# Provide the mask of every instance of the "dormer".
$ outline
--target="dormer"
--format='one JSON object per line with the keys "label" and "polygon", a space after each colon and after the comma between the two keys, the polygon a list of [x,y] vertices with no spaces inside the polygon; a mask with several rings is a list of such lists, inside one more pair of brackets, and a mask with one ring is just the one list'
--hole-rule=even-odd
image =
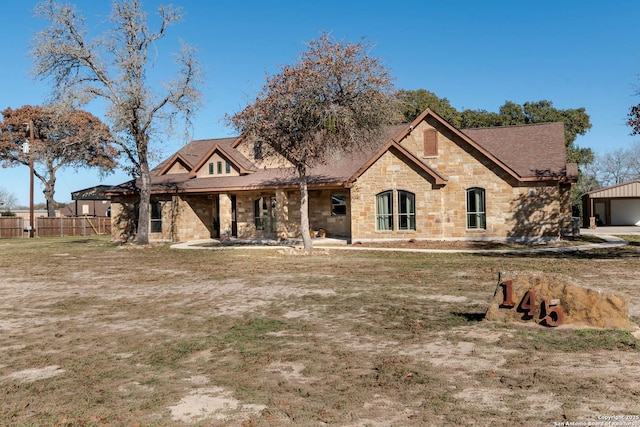
{"label": "dormer", "polygon": [[254,171],[244,166],[231,155],[218,145],[214,145],[193,168],[191,175],[199,178],[210,177],[224,177],[244,175]]}
{"label": "dormer", "polygon": [[160,170],[159,175],[179,174],[184,173],[189,173],[192,168],[190,164],[179,154],[175,154],[173,157],[168,160],[165,166]]}

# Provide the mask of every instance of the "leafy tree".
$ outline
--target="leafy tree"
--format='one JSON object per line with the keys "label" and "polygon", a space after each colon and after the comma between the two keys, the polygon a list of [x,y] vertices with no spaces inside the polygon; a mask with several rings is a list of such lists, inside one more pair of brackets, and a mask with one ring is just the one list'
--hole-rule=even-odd
{"label": "leafy tree", "polygon": [[397,118],[398,112],[389,72],[381,64],[380,60],[368,55],[370,47],[367,43],[344,43],[336,41],[323,33],[320,38],[310,42],[307,51],[302,53],[296,65],[283,66],[279,74],[267,77],[265,85],[256,100],[229,119],[236,129],[262,142],[263,147],[282,156],[292,164],[298,174],[301,197],[300,207],[301,217],[300,224],[305,250],[313,249],[309,234],[308,199],[308,170],[313,165],[327,163],[331,153],[351,150],[372,142],[379,138],[385,126]]}
{"label": "leafy tree", "polygon": [[448,99],[444,98],[440,98],[434,93],[424,89],[416,90],[399,90],[397,95],[401,102],[402,111],[406,122],[411,122],[417,118],[422,112],[428,108],[435,112],[454,126],[459,127],[461,120],[460,114],[450,103]]}
{"label": "leafy tree", "polygon": [[[3,120],[0,124],[0,157],[3,166],[29,165],[30,156],[33,156],[34,174],[42,183],[49,218],[55,216],[55,204],[54,199],[57,170],[68,167],[78,168],[89,167],[97,167],[105,174],[110,173],[115,166],[118,152],[111,142],[112,138],[108,128],[103,122],[88,112],[79,110],[67,110],[59,106],[24,106],[14,110],[9,107],[2,112]],[[23,145],[28,138],[29,155],[22,151]],[[33,129],[28,129],[29,124],[33,124]],[[30,138],[32,130],[34,138]]]}
{"label": "leafy tree", "polygon": [[[484,110],[476,110],[468,109],[458,112],[449,102],[446,98],[440,98],[435,94],[424,89],[398,91],[398,96],[402,103],[402,110],[406,121],[410,122],[418,116],[425,108],[430,108],[454,126],[461,129],[530,124],[534,123],[561,122],[565,123],[565,142],[568,162],[573,162],[583,165],[592,163],[595,155],[591,149],[576,147],[575,142],[578,135],[584,135],[591,127],[590,119],[584,108],[561,110],[554,107],[552,101],[544,100],[536,102],[527,102],[522,105],[506,100],[497,113]],[[638,130],[640,133],[640,119],[638,119]],[[638,106],[638,117],[640,117],[640,106]]]}
{"label": "leafy tree", "polygon": [[503,120],[498,113],[490,112],[483,110],[474,110],[466,109],[461,114],[461,128],[479,128],[501,126],[503,125]]}
{"label": "leafy tree", "polygon": [[522,106],[507,100],[497,113],[475,110],[469,113],[463,112],[462,128],[503,126],[508,125],[519,125],[539,123],[560,122],[565,123],[565,144],[567,152],[567,161],[583,165],[593,163],[594,155],[592,149],[576,147],[575,142],[578,135],[584,135],[591,127],[590,119],[584,108],[560,110],[555,108],[552,102],[547,100],[543,100],[536,102],[525,102]]}
{"label": "leafy tree", "polygon": [[84,19],[74,7],[51,0],[46,0],[36,6],[36,15],[50,22],[50,26],[35,35],[31,54],[36,65],[36,75],[43,78],[53,77],[54,97],[82,104],[97,98],[106,103],[106,116],[111,126],[115,141],[127,158],[129,165],[127,169],[139,184],[139,214],[136,243],[147,244],[149,240],[150,190],[149,156],[153,153],[149,142],[171,132],[176,119],[184,119],[185,131],[190,128],[190,117],[199,105],[200,93],[197,87],[202,82],[200,66],[195,58],[193,49],[185,44],[177,57],[178,69],[174,80],[163,84],[148,82],[150,70],[158,53],[155,43],[164,37],[168,26],[182,18],[180,10],[166,5],[158,7],[159,23],[155,32],[149,29],[147,13],[143,10],[141,0],[119,0],[113,2],[109,29],[102,35],[92,40],[88,37]]}

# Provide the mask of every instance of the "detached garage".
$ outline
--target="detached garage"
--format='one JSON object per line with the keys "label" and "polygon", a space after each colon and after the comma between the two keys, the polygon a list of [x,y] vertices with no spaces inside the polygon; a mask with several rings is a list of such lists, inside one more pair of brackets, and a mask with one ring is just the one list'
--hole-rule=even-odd
{"label": "detached garage", "polygon": [[583,225],[592,228],[599,226],[640,226],[640,179],[592,191],[582,196],[583,212]]}

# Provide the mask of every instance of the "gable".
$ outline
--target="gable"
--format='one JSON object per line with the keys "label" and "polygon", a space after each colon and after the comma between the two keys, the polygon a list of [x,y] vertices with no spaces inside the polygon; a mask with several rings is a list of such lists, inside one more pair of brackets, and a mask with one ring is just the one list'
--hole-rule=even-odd
{"label": "gable", "polygon": [[163,171],[162,174],[173,174],[186,173],[190,172],[191,168],[185,161],[177,157],[173,162],[169,164],[168,168]]}
{"label": "gable", "polygon": [[203,158],[198,164],[196,168],[192,171],[191,175],[199,178],[217,176],[236,176],[240,175],[239,168],[226,156],[219,150],[214,150],[213,152]]}
{"label": "gable", "polygon": [[240,153],[256,166],[257,169],[291,167],[292,165],[283,157],[274,153],[266,153],[266,148],[257,140],[243,135],[237,138],[236,138],[231,147]]}
{"label": "gable", "polygon": [[445,149],[447,142],[455,144],[488,168],[509,179],[520,181],[557,180],[567,178],[567,170],[563,123],[546,123],[518,126],[510,126],[461,130],[455,128],[428,108],[415,120],[393,139],[415,154],[435,170],[447,175],[441,167],[449,161],[450,153]]}
{"label": "gable", "polygon": [[363,166],[358,169],[354,175],[349,178],[348,183],[350,184],[358,180],[360,176],[373,166],[384,156],[389,153],[391,153],[409,167],[414,169],[423,175],[435,185],[442,186],[446,184],[446,179],[437,172],[421,161],[410,151],[406,149],[401,145],[392,140],[375,153]]}
{"label": "gable", "polygon": [[229,176],[233,176],[244,175],[256,171],[255,166],[244,156],[231,146],[229,138],[225,140],[209,140],[214,143],[209,146],[207,151],[203,153],[199,160],[195,165],[189,174],[193,177]]}

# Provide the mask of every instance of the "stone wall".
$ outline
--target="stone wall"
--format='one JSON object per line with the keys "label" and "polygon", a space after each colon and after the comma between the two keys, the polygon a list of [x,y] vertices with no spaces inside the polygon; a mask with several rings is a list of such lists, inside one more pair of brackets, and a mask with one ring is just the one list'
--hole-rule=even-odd
{"label": "stone wall", "polygon": [[123,242],[131,240],[135,237],[135,232],[136,228],[135,219],[136,215],[135,210],[135,204],[137,201],[137,197],[129,196],[131,197],[112,197],[111,202],[111,237],[113,242]]}
{"label": "stone wall", "polygon": [[[173,201],[176,210],[174,216],[175,225],[172,240],[179,242],[212,238],[214,231],[214,220],[217,210],[216,206],[217,200],[217,194],[215,199],[204,196],[175,196]],[[170,221],[170,217],[163,216],[163,221],[165,218]]]}
{"label": "stone wall", "polygon": [[[349,194],[348,190],[342,189],[334,190],[313,190],[309,192],[310,208],[309,218],[310,222],[310,226],[312,230],[317,231],[324,228],[328,237],[348,237],[350,232],[350,224],[349,213],[351,212]],[[332,201],[331,196],[334,194],[340,194],[346,196],[347,205],[346,209],[347,215],[332,215]]]}
{"label": "stone wall", "polygon": [[[414,129],[401,144],[416,154],[421,160],[443,176],[448,182],[439,188],[427,174],[410,165],[402,155],[391,150],[385,154],[360,177],[352,188],[351,199],[352,213],[351,220],[352,240],[372,240],[392,238],[457,239],[475,240],[490,239],[530,240],[559,238],[562,227],[567,227],[570,220],[570,203],[567,189],[561,190],[556,182],[548,186],[543,182],[521,184],[487,159],[481,160],[483,156],[458,138],[445,128],[439,127],[437,135],[438,156],[424,156],[423,131],[434,127],[424,121]],[[416,231],[376,231],[376,194],[387,190],[393,190],[394,200],[397,200],[397,190],[405,190],[416,194]],[[467,189],[475,187],[484,188],[486,197],[486,229],[467,229],[466,206]],[[394,224],[397,224],[397,208],[394,202]]]}

